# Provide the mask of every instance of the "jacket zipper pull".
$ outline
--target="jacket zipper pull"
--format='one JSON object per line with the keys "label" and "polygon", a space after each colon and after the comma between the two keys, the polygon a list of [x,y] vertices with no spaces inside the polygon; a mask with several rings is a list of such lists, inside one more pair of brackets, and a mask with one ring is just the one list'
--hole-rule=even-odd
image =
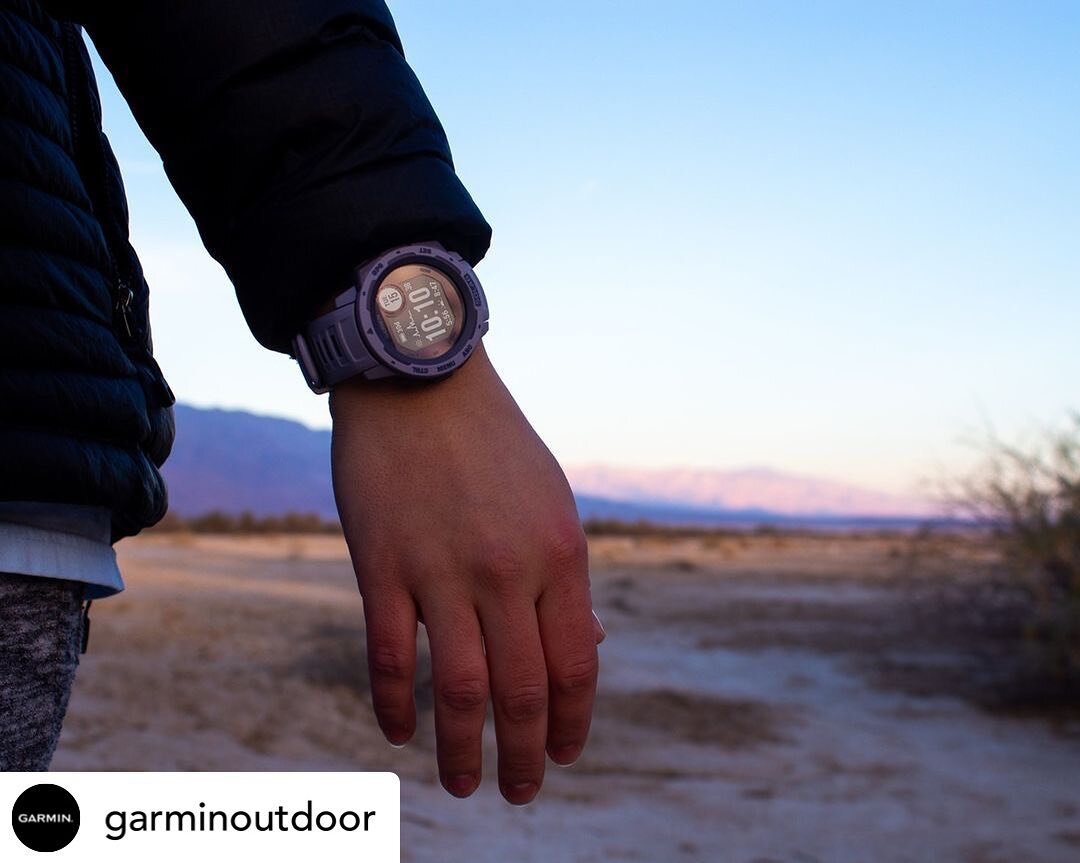
{"label": "jacket zipper pull", "polygon": [[124,331],[129,339],[133,336],[128,315],[129,310],[133,297],[133,291],[128,285],[126,281],[121,280],[118,285],[118,290],[119,296],[116,305],[116,310],[119,314],[124,327]]}
{"label": "jacket zipper pull", "polygon": [[89,614],[92,600],[86,600],[83,605],[81,619],[82,617],[81,654],[87,654],[90,634],[91,620]]}

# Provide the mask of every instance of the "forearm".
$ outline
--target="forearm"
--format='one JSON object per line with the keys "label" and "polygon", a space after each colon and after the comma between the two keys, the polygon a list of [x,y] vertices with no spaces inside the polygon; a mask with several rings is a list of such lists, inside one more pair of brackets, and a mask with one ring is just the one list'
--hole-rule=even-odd
{"label": "forearm", "polygon": [[296,330],[339,285],[346,285],[353,266],[387,248],[421,238],[440,240],[474,263],[486,252],[491,231],[454,172],[447,140],[435,112],[405,60],[389,11],[381,0],[268,0],[221,3],[215,0],[121,3],[67,2],[63,9],[86,27],[146,135],[160,155],[171,182],[193,216],[206,247],[227,271],[253,334],[268,348],[286,352]]}

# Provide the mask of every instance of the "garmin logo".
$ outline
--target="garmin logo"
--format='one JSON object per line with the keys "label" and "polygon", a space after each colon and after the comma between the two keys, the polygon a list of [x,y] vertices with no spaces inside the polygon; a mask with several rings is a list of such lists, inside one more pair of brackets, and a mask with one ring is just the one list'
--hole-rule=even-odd
{"label": "garmin logo", "polygon": [[13,805],[11,823],[15,835],[25,847],[38,852],[55,852],[69,845],[79,832],[80,820],[80,809],[73,796],[66,789],[54,784],[39,784],[29,788],[18,797]]}
{"label": "garmin logo", "polygon": [[63,813],[42,813],[38,814],[20,814],[17,819],[19,823],[29,824],[52,823],[65,823],[69,824],[74,823],[74,818],[71,814]]}

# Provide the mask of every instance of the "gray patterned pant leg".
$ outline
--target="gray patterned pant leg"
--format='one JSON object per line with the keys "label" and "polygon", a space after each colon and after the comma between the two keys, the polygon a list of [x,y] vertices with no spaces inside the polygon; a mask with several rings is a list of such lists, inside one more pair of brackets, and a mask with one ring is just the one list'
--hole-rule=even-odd
{"label": "gray patterned pant leg", "polygon": [[58,741],[79,658],[82,638],[82,608],[84,584],[69,581],[0,573],[0,770],[47,770]]}

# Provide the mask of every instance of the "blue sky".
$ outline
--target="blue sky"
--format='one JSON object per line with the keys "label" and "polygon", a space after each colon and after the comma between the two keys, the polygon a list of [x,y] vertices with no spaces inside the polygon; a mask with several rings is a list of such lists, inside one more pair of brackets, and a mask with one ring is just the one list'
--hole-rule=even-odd
{"label": "blue sky", "polygon": [[[963,442],[990,424],[1006,437],[1057,421],[1080,404],[1080,85],[1080,3],[977,3],[471,2],[441,3],[390,2],[407,54],[448,132],[459,173],[495,230],[492,250],[477,270],[493,305],[489,352],[541,435],[564,463],[721,467],[768,465],[900,492],[964,463],[971,453]],[[97,62],[106,127],[128,183],[133,239],[147,271],[157,355],[179,398],[192,404],[247,408],[329,427],[326,399],[309,394],[292,360],[263,350],[248,333],[226,277],[212,260],[108,74]]]}

